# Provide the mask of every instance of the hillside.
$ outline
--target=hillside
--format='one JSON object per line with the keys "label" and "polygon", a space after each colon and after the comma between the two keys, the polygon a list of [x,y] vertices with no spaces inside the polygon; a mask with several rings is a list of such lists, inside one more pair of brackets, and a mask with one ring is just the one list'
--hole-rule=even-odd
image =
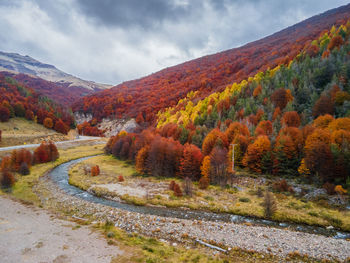
{"label": "hillside", "polygon": [[338,26],[346,21],[350,14],[350,4],[324,13],[306,20],[263,39],[248,44],[244,46],[193,60],[176,66],[165,69],[143,78],[123,83],[114,87],[83,98],[73,105],[73,110],[82,112],[91,113],[99,120],[105,117],[120,118],[137,117],[138,122],[154,122],[157,111],[170,106],[175,106],[180,98],[184,98],[189,91],[198,91],[193,99],[203,98],[211,93],[224,90],[227,84],[240,81],[254,75],[258,72],[267,70],[281,64],[287,64],[313,39],[318,38],[321,33],[334,25]]}
{"label": "hillside", "polygon": [[12,118],[7,122],[0,122],[0,129],[2,133],[1,136],[0,147],[4,147],[16,145],[20,145],[24,143],[29,144],[33,144],[39,143],[43,140],[63,141],[68,139],[66,136],[51,129],[45,127],[32,121],[21,118]]}
{"label": "hillside", "polygon": [[59,104],[22,83],[4,74],[0,73],[0,122],[6,122],[11,118],[18,117],[22,118],[24,117],[29,120],[43,125],[48,128],[52,128],[61,133],[67,133],[69,129],[75,126],[74,116],[70,110],[66,107]]}
{"label": "hillside", "polygon": [[[111,138],[106,148],[108,152],[119,158],[133,160],[139,172],[156,176],[179,177],[188,177],[205,185],[214,184],[226,185],[235,173],[232,169],[232,144],[234,144],[234,162],[236,169],[244,168],[254,173],[288,177],[297,177],[320,184],[334,192],[334,184],[342,184],[350,188],[350,21],[338,27],[333,26],[327,31],[305,45],[305,49],[286,65],[282,64],[272,69],[268,69],[240,82],[234,82],[221,92],[216,92],[201,100],[195,99],[196,92],[190,92],[185,99],[179,101],[178,105],[159,112],[157,129],[148,129],[139,134],[121,133],[117,136]],[[286,184],[283,189],[289,191]]]}
{"label": "hillside", "polygon": [[10,77],[22,83],[31,88],[37,92],[59,103],[68,107],[74,102],[78,99],[84,96],[95,93],[93,90],[89,90],[85,88],[79,87],[68,87],[60,85],[50,81],[47,81],[43,79],[20,73],[21,74],[17,74],[4,71],[0,71],[0,74],[3,74],[5,76]]}
{"label": "hillside", "polygon": [[0,71],[5,71],[14,74],[18,80],[29,83],[33,83],[33,87],[38,86],[40,92],[49,97],[52,93],[57,95],[63,93],[72,97],[67,103],[71,103],[76,99],[85,95],[91,94],[95,91],[106,89],[111,87],[110,85],[102,84],[91,81],[87,81],[66,73],[58,69],[53,65],[45,64],[32,58],[29,56],[25,56],[15,53],[0,52]]}

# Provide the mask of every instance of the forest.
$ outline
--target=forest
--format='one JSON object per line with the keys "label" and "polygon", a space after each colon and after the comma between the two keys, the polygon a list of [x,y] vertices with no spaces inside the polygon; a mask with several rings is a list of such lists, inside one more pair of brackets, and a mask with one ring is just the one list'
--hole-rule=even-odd
{"label": "forest", "polygon": [[70,109],[57,103],[45,96],[43,96],[38,92],[24,84],[4,74],[0,73],[0,121],[5,122],[14,117],[22,117],[43,125],[47,128],[56,130],[58,132],[65,134],[71,129],[75,127],[75,122],[73,114]]}
{"label": "forest", "polygon": [[15,74],[7,72],[0,72],[8,77],[10,77],[27,86],[30,87],[38,93],[49,98],[54,101],[62,105],[69,107],[77,100],[82,97],[93,93],[93,91],[85,88],[79,87],[69,87],[67,83],[56,83],[44,80],[45,79],[30,76],[26,74]]}
{"label": "forest", "polygon": [[176,105],[179,100],[185,98],[189,92],[194,91],[194,100],[202,99],[214,92],[223,91],[228,83],[239,82],[260,72],[264,72],[269,68],[273,68],[282,64],[287,64],[297,56],[310,41],[329,29],[333,25],[338,26],[345,23],[348,17],[347,9],[336,9],[318,16],[313,17],[263,39],[248,44],[242,47],[231,49],[226,51],[192,60],[176,66],[167,68],[143,78],[126,82],[109,89],[81,98],[72,105],[74,112],[78,111],[92,114],[99,121],[107,117],[120,119],[134,117],[139,124],[146,126],[154,124],[156,120],[158,111],[167,107]]}
{"label": "forest", "polygon": [[159,111],[157,115],[157,128],[149,128],[138,134],[122,132],[110,139],[106,147],[106,152],[122,159],[134,161],[139,173],[159,176],[189,178],[194,181],[199,181],[201,187],[206,188],[210,184],[226,185],[235,174],[231,167],[232,145],[234,146],[235,167],[248,169],[253,172],[290,177],[299,177],[306,181],[330,185],[340,184],[350,186],[350,47],[349,39],[350,33],[350,21],[338,27],[333,26],[329,31],[324,32],[312,41],[308,41],[301,52],[292,60],[288,60],[273,68],[258,72],[254,76],[227,86],[223,91],[214,93],[200,100],[198,98],[199,91],[191,92],[174,106]]}

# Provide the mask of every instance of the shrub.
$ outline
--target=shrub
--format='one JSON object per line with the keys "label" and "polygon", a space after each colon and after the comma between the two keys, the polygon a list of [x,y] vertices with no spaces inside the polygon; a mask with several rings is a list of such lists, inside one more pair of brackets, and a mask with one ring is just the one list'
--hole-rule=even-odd
{"label": "shrub", "polygon": [[346,191],[341,185],[336,185],[338,186],[335,186],[334,190],[337,194],[342,195],[347,193],[347,189]]}
{"label": "shrub", "polygon": [[59,156],[59,154],[56,145],[52,142],[46,143],[45,141],[41,143],[40,146],[35,149],[34,154],[34,163],[44,163],[57,160]]}
{"label": "shrub", "polygon": [[25,118],[29,120],[34,120],[34,115],[33,111],[32,111],[28,109],[29,110],[26,110],[25,114]]}
{"label": "shrub", "polygon": [[98,165],[96,165],[92,167],[91,170],[91,176],[98,176],[100,174],[100,170]]}
{"label": "shrub", "polygon": [[246,197],[239,198],[239,201],[242,202],[250,202],[251,200],[250,199]]}
{"label": "shrub", "polygon": [[13,186],[15,182],[15,178],[13,174],[7,169],[3,169],[1,178],[0,183],[2,188],[9,188]]}
{"label": "shrub", "polygon": [[270,218],[274,215],[273,214],[277,211],[277,204],[274,196],[271,192],[267,191],[266,192],[264,198],[263,206],[264,210],[264,213],[265,217]]}
{"label": "shrub", "polygon": [[207,176],[202,176],[199,181],[199,188],[202,189],[207,189],[209,185],[210,181],[209,182],[209,177]]}
{"label": "shrub", "polygon": [[178,197],[179,197],[183,196],[182,191],[180,187],[176,182],[174,185],[174,189],[173,192],[174,190],[174,195]]}
{"label": "shrub", "polygon": [[48,117],[44,119],[43,123],[44,127],[49,128],[47,129],[51,129],[53,126],[53,122],[51,118]]}
{"label": "shrub", "polygon": [[287,192],[294,193],[294,191],[293,187],[290,186],[285,179],[278,181],[273,184],[273,190],[277,192]]}
{"label": "shrub", "polygon": [[335,194],[335,185],[331,183],[327,182],[321,187],[326,190],[327,194],[331,195]]}
{"label": "shrub", "polygon": [[22,175],[29,175],[30,173],[30,171],[27,163],[26,162],[22,162],[19,169],[19,173]]}
{"label": "shrub", "polygon": [[124,181],[124,177],[121,175],[119,175],[118,178],[118,182],[123,182]]}
{"label": "shrub", "polygon": [[10,117],[10,113],[9,109],[3,106],[0,106],[0,121],[2,122],[6,122],[8,121]]}
{"label": "shrub", "polygon": [[174,187],[176,183],[174,183],[176,182],[172,180],[169,185],[169,190],[170,190],[174,191]]}
{"label": "shrub", "polygon": [[27,164],[28,168],[30,168],[32,163],[33,157],[31,152],[26,149],[22,149],[24,148],[17,150],[16,149],[12,151],[11,156],[11,165],[7,167],[12,169],[9,170],[13,171],[20,172],[20,168],[23,162],[24,162]]}

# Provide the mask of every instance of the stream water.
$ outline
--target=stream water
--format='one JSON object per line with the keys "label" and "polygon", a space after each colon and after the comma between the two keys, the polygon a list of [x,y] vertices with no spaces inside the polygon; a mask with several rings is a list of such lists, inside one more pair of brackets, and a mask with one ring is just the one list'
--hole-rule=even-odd
{"label": "stream water", "polygon": [[138,206],[134,205],[98,197],[76,187],[69,184],[68,181],[68,175],[69,167],[91,157],[86,157],[74,160],[62,164],[53,169],[48,175],[66,194],[80,198],[89,202],[100,204],[125,210],[145,214],[183,219],[217,221],[240,223],[250,223],[254,225],[267,226],[279,228],[285,228],[296,231],[318,234],[333,237],[339,239],[350,239],[350,233],[339,231],[335,229],[328,229],[321,227],[305,225],[306,224],[286,223],[273,221],[251,217],[224,213],[218,213],[194,210],[189,210],[170,208],[147,206]]}

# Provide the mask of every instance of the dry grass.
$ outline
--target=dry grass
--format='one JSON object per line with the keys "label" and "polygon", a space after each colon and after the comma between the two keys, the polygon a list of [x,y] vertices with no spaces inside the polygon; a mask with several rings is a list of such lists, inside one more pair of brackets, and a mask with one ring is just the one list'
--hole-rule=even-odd
{"label": "dry grass", "polygon": [[[263,218],[264,212],[262,207],[263,197],[258,197],[253,186],[244,186],[242,191],[238,191],[233,188],[229,188],[223,189],[217,186],[211,186],[205,190],[198,189],[198,184],[194,182],[194,193],[192,197],[175,197],[172,191],[156,186],[162,184],[169,184],[172,179],[181,185],[181,180],[172,178],[157,178],[136,176],[132,176],[135,172],[134,167],[112,157],[103,155],[88,160],[83,163],[76,166],[70,171],[70,183],[71,183],[83,189],[87,189],[96,184],[117,183],[117,175],[123,175],[125,179],[122,185],[153,184],[153,189],[159,189],[159,192],[152,195],[147,199],[135,196],[125,195],[118,195],[118,193],[110,192],[105,188],[99,187],[94,188],[96,194],[102,196],[104,195],[117,196],[126,202],[138,205],[144,205],[149,204],[170,207],[183,207],[200,210],[207,210],[215,212],[226,212],[241,215],[253,216]],[[277,221],[303,223],[311,225],[327,226],[332,225],[346,231],[350,231],[350,212],[327,207],[321,205],[315,202],[303,202],[302,200],[291,195],[276,194],[277,206],[277,210],[272,219]],[[94,177],[84,175],[82,165],[96,165],[97,163],[100,167],[102,175]]]}
{"label": "dry grass", "polygon": [[15,175],[18,179],[13,188],[10,194],[14,197],[23,201],[30,202],[39,205],[39,199],[33,191],[32,188],[38,181],[39,177],[43,175],[50,170],[55,167],[67,161],[91,155],[102,154],[104,145],[96,145],[94,146],[82,146],[63,150],[59,150],[60,158],[53,162],[42,164],[36,165],[32,167],[30,175],[25,176]]}
{"label": "dry grass", "polygon": [[[213,253],[214,251],[199,245],[193,245],[186,247],[182,244],[179,244],[175,247],[167,242],[160,242],[154,238],[150,238],[134,233],[131,234],[114,227],[113,224],[103,223],[94,226],[98,229],[102,230],[110,245],[114,244],[123,250],[124,254],[113,259],[112,263],[156,262],[163,263],[191,262],[206,263],[217,263],[240,262],[244,263],[253,262],[281,262],[281,258],[271,255],[258,253],[251,251],[245,251],[241,249],[235,248],[226,254],[218,253]],[[289,262],[300,262],[300,258],[298,261],[293,260]],[[313,262],[310,260],[306,260],[306,262]]]}
{"label": "dry grass", "polygon": [[0,143],[0,147],[36,143],[40,143],[41,140],[46,139],[50,139],[56,141],[67,140],[66,136],[55,131],[50,129],[45,128],[44,126],[36,123],[32,121],[29,121],[23,118],[12,118],[7,122],[0,122],[0,129],[2,132],[2,139]]}
{"label": "dry grass", "polygon": [[[221,263],[228,262],[241,262],[245,263],[252,262],[281,262],[281,258],[274,255],[257,253],[253,251],[247,251],[237,248],[233,248],[228,254],[217,253],[213,253],[214,251],[199,245],[190,244],[190,245],[179,244],[173,246],[167,242],[161,242],[153,238],[145,237],[135,233],[128,233],[113,226],[113,224],[100,224],[95,225],[96,230],[103,232],[110,245],[116,245],[123,251],[123,255],[113,259],[112,262],[128,263],[139,262],[196,262],[200,263],[213,262]],[[32,190],[32,186],[38,182],[38,178],[56,166],[68,161],[82,157],[102,153],[103,145],[90,145],[58,150],[61,157],[55,162],[38,165],[32,167],[30,176],[19,177],[10,195],[27,203],[40,204],[38,198]],[[128,180],[133,178],[134,168],[110,157],[103,156],[99,156],[85,161],[95,163],[96,160],[101,161],[103,169],[107,171],[114,171],[114,175],[124,173],[123,176]],[[206,194],[213,193],[228,192],[215,187],[210,187],[209,191],[198,192],[193,199],[200,198],[211,202]],[[315,262],[310,259],[299,258],[297,257],[287,262]],[[172,197],[168,202],[181,202],[192,199],[185,198],[177,199]],[[162,196],[156,196],[155,200],[162,200]],[[0,189],[0,195],[4,193]],[[151,181],[157,182],[156,178]],[[112,165],[113,167],[104,167]],[[93,178],[98,179],[98,176]],[[142,179],[138,176],[137,179]],[[84,225],[87,222],[83,221]],[[252,198],[248,195],[251,200]]]}

